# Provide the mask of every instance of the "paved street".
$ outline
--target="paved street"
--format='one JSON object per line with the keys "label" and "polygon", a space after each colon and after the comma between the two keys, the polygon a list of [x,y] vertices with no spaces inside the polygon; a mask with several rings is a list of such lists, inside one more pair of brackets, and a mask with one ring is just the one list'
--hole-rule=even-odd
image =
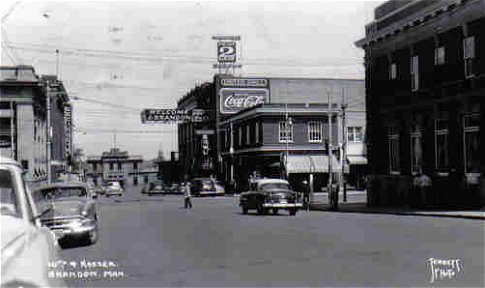
{"label": "paved street", "polygon": [[[211,287],[230,287],[291,286],[295,287],[376,286],[449,286],[484,287],[484,222],[475,220],[425,217],[317,212],[300,212],[293,218],[283,211],[277,216],[243,215],[237,205],[237,197],[194,198],[194,210],[182,210],[182,196],[142,196],[136,191],[130,191],[120,198],[99,198],[98,203],[98,212],[100,219],[100,238],[98,243],[92,246],[77,247],[62,250],[60,257],[66,261],[93,261],[112,260],[117,266],[109,271],[122,271],[125,276],[110,277],[102,274],[86,279],[68,279],[70,285],[80,287],[173,287],[188,286]],[[461,260],[461,271],[451,279],[441,279],[430,285],[430,269],[427,263],[429,258]],[[95,271],[106,271],[101,268]]]}

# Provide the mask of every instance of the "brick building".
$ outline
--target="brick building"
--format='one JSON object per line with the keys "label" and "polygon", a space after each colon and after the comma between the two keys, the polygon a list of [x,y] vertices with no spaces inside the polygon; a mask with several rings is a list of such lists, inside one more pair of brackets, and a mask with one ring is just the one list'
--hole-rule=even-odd
{"label": "brick building", "polygon": [[[213,82],[204,84],[194,89],[179,101],[178,109],[203,109],[209,112],[209,119],[200,123],[184,123],[179,125],[179,156],[181,168],[189,178],[213,175],[227,184],[233,181],[237,183],[238,190],[246,189],[251,175],[261,176],[288,177],[300,180],[315,173],[315,189],[321,189],[328,170],[328,152],[324,145],[328,132],[328,96],[332,97],[333,131],[333,162],[335,167],[341,167],[342,143],[348,143],[346,150],[354,153],[353,157],[344,157],[343,162],[350,165],[356,173],[360,170],[363,177],[365,169],[354,168],[366,166],[365,149],[363,143],[365,131],[365,120],[364,85],[363,80],[242,77],[235,77],[227,75],[215,75]],[[346,121],[344,129],[342,121],[342,99],[346,105]],[[289,117],[292,122],[288,127],[282,127]],[[350,177],[355,184],[360,176]],[[351,141],[342,141],[350,137]],[[287,128],[286,134],[281,131]],[[288,168],[283,164],[288,162]],[[312,164],[313,159],[318,163]],[[284,162],[282,158],[288,156]]]}
{"label": "brick building", "polygon": [[[484,184],[482,176],[485,168],[484,133],[480,133],[485,127],[484,113],[485,83],[485,0],[462,0],[420,1],[388,1],[375,9],[375,19],[366,26],[366,37],[356,42],[357,46],[365,49],[368,151],[373,177],[371,193],[371,203],[377,205],[401,205],[405,204],[426,205],[468,205],[479,206],[484,204]],[[416,187],[422,174],[427,175],[429,187],[420,191]]]}

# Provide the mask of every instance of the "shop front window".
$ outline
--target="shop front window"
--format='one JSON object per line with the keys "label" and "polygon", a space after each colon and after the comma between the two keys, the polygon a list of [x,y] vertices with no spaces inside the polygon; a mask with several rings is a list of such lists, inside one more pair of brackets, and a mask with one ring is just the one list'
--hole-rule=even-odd
{"label": "shop front window", "polygon": [[389,164],[390,172],[393,173],[399,173],[400,169],[400,162],[399,145],[400,147],[399,140],[399,130],[395,127],[389,127],[388,129],[388,133],[389,155]]}
{"label": "shop front window", "polygon": [[465,173],[479,173],[480,165],[479,145],[480,133],[479,127],[480,123],[480,114],[470,114],[464,116],[464,139]]}
{"label": "shop front window", "polygon": [[449,121],[446,119],[436,119],[435,124],[435,146],[436,158],[435,167],[437,171],[449,171],[449,146],[448,142],[449,126]]}

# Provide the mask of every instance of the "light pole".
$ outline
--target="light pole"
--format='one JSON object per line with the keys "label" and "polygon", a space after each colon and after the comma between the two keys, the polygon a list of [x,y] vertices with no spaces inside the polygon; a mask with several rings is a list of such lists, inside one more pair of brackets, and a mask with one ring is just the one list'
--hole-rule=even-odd
{"label": "light pole", "polygon": [[346,181],[344,168],[347,157],[347,145],[346,124],[346,116],[345,111],[347,107],[347,104],[345,100],[345,92],[343,87],[342,89],[342,103],[341,107],[342,111],[342,153],[341,157],[342,165],[342,181],[343,197],[343,201],[347,203],[347,196]]}
{"label": "light pole", "polygon": [[338,209],[338,195],[337,191],[334,191],[333,186],[333,170],[332,163],[333,159],[332,146],[332,108],[331,104],[332,100],[330,91],[327,88],[328,108],[328,126],[329,126],[328,130],[329,132],[327,149],[328,151],[328,165],[329,175],[328,179],[327,192],[330,197],[331,210],[335,210]]}

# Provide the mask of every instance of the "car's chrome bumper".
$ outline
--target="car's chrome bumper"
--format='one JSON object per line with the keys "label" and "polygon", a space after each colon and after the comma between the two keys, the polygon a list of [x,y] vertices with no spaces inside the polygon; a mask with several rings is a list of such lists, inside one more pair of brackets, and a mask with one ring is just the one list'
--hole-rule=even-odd
{"label": "car's chrome bumper", "polygon": [[80,236],[93,231],[97,229],[97,225],[95,224],[88,224],[90,225],[85,225],[77,227],[50,227],[51,231],[53,231],[55,235],[57,240],[67,236],[68,237],[73,237]]}
{"label": "car's chrome bumper", "polygon": [[264,203],[263,206],[265,208],[301,208],[303,207],[302,203]]}

